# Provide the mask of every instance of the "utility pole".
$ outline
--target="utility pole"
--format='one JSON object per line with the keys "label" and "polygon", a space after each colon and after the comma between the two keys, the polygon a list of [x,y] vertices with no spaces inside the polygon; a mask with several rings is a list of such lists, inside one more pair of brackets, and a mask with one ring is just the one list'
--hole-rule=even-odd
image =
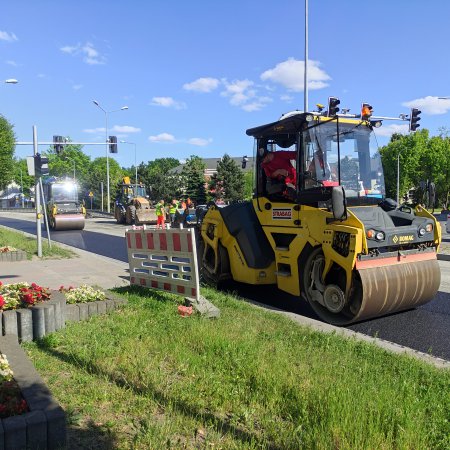
{"label": "utility pole", "polygon": [[305,47],[304,52],[305,56],[304,67],[304,113],[308,112],[308,57],[309,59],[308,50],[308,0],[305,0]]}

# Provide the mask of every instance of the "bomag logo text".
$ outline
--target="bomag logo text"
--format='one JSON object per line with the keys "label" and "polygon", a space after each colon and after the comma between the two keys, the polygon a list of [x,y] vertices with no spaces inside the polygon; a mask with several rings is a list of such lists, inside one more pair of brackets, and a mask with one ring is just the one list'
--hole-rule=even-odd
{"label": "bomag logo text", "polygon": [[407,235],[397,236],[397,235],[393,237],[393,242],[396,243],[405,243],[414,241],[414,236],[412,235]]}
{"label": "bomag logo text", "polygon": [[272,219],[275,220],[288,220],[292,219],[292,210],[287,208],[274,208],[272,211]]}

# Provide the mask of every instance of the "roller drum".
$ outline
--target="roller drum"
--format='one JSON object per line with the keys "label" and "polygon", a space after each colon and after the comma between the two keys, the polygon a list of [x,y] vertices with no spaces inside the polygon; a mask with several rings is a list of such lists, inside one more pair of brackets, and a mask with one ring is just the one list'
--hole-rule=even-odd
{"label": "roller drum", "polygon": [[81,214],[66,214],[62,215],[57,215],[53,217],[54,223],[54,229],[59,231],[60,230],[80,230],[84,229],[85,223],[85,217]]}
{"label": "roller drum", "polygon": [[440,284],[440,269],[437,259],[377,267],[359,270],[363,291],[361,307],[354,317],[352,322],[414,308],[431,301],[436,294]]}
{"label": "roller drum", "polygon": [[307,296],[308,301],[313,309],[321,319],[333,325],[342,326],[356,322],[418,307],[432,300],[438,291],[441,277],[439,265],[436,258],[419,261],[387,265],[373,266],[355,271],[352,288],[345,306],[338,308],[340,312],[332,312],[331,308],[327,307],[311,295]]}

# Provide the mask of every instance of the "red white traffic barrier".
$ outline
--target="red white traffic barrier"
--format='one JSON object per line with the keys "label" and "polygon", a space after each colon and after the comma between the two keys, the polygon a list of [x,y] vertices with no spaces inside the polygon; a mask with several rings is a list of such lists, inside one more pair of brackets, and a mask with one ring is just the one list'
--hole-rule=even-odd
{"label": "red white traffic barrier", "polygon": [[199,300],[199,278],[195,240],[195,233],[194,228],[188,229],[136,229],[126,230],[125,236],[127,244],[130,275],[130,284],[162,290],[176,294],[194,298]]}

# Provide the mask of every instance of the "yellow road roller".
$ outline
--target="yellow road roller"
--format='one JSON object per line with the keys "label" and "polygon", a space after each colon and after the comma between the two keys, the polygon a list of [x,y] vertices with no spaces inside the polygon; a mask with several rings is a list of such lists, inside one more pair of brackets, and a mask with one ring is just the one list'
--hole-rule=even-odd
{"label": "yellow road roller", "polygon": [[63,179],[49,178],[43,182],[44,192],[48,217],[49,225],[52,230],[80,230],[84,229],[85,223],[86,210],[84,206],[78,199],[78,186],[73,180],[67,179]]}
{"label": "yellow road roller", "polygon": [[386,198],[382,163],[374,134],[381,123],[365,111],[361,115],[333,114],[329,111],[302,112],[296,111],[282,116],[278,121],[247,130],[247,135],[254,137],[254,192],[252,200],[222,207],[211,205],[200,222],[198,258],[203,279],[212,284],[233,280],[254,285],[276,285],[281,290],[308,301],[315,313],[324,321],[339,326],[416,307],[430,301],[435,295],[440,284],[440,271],[437,259],[437,250],[441,241],[441,228],[434,216],[421,206],[398,205],[395,201]]}

